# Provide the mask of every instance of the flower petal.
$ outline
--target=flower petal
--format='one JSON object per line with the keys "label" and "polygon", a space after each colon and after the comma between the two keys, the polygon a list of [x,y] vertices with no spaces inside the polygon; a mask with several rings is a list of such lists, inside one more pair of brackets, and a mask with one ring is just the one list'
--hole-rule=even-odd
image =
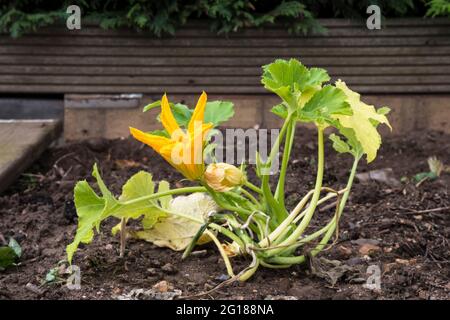
{"label": "flower petal", "polygon": [[171,110],[166,94],[164,94],[161,101],[161,120],[162,124],[169,134],[172,135],[173,132],[177,130],[181,130],[175,119]]}
{"label": "flower petal", "polygon": [[149,134],[135,128],[131,127],[130,128],[130,132],[133,137],[137,140],[146,144],[153,148],[155,151],[159,153],[162,147],[174,143],[173,141],[165,137],[156,135]]}
{"label": "flower petal", "polygon": [[202,94],[199,99],[195,108],[192,116],[188,126],[188,131],[192,133],[194,129],[194,125],[196,121],[203,123],[205,107],[206,107],[207,98],[207,94],[203,91]]}

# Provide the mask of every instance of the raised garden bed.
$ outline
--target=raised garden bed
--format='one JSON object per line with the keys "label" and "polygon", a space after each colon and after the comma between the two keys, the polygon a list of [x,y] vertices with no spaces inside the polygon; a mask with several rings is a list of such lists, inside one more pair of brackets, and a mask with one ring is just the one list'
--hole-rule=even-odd
{"label": "raised garden bed", "polygon": [[[290,297],[301,299],[448,299],[450,290],[449,257],[450,219],[449,174],[443,174],[438,180],[426,181],[417,186],[412,177],[416,174],[427,170],[426,158],[435,154],[445,164],[450,164],[450,135],[432,131],[418,131],[402,137],[391,136],[385,137],[379,156],[370,166],[370,170],[392,168],[394,178],[402,181],[398,186],[372,181],[366,183],[356,182],[340,225],[340,236],[335,246],[307,264],[282,270],[261,269],[252,279],[244,283],[235,283],[198,298],[255,299]],[[172,184],[184,184],[182,176],[175,172],[153,151],[130,139],[106,140],[94,139],[83,142],[76,142],[48,150],[16,184],[0,197],[0,233],[4,238],[13,237],[22,245],[23,253],[20,265],[6,270],[0,278],[0,299],[109,299],[128,294],[132,289],[149,289],[162,280],[167,281],[184,296],[195,296],[213,288],[222,281],[226,272],[216,248],[210,244],[198,248],[199,253],[182,262],[180,253],[158,247],[142,241],[129,241],[124,259],[119,257],[119,240],[110,235],[113,220],[101,226],[102,234],[96,237],[91,245],[81,247],[72,261],[81,268],[81,290],[70,290],[64,285],[44,282],[47,273],[66,257],[65,246],[72,241],[76,228],[76,216],[72,201],[74,184],[81,179],[91,180],[92,164],[98,162],[106,182],[116,194],[127,179],[140,170],[152,171],[155,180],[166,179]],[[287,206],[292,207],[299,194],[303,194],[313,186],[316,148],[314,132],[301,130],[293,151],[286,188]],[[323,182],[332,187],[341,187],[352,161],[351,156],[335,154],[328,141],[325,150],[327,157],[327,171]],[[363,287],[368,276],[367,267],[374,264],[381,268],[381,291],[373,291]],[[333,208],[317,213],[313,227],[333,215]],[[321,258],[340,260],[341,266],[334,268]],[[234,265],[241,267],[249,263],[242,258],[238,258]],[[364,162],[358,172],[369,170]],[[250,181],[253,174],[250,169]]]}

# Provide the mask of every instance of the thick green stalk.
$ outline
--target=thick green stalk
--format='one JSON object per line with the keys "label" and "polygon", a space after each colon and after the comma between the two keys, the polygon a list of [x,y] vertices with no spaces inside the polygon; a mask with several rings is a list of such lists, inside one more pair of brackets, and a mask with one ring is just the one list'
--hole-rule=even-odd
{"label": "thick green stalk", "polygon": [[235,277],[231,263],[225,251],[220,242],[214,234],[208,230],[206,230],[205,233],[206,234],[211,238],[217,247],[224,261],[227,271],[227,272],[230,277]]}
{"label": "thick green stalk", "polygon": [[184,193],[207,192],[206,188],[198,186],[196,187],[187,187],[175,189],[167,190],[169,191],[155,193],[145,196],[137,198],[123,202],[120,203],[123,205],[128,205],[136,203],[141,201],[152,200],[156,199],[160,197],[171,195],[183,194]]}
{"label": "thick green stalk", "polygon": [[[270,174],[266,172],[266,174],[262,175],[261,182],[261,188],[265,200],[270,209],[275,213],[275,217],[278,223],[282,221],[287,217],[287,213],[284,207],[280,203],[276,201],[270,188],[269,181]],[[270,170],[273,163],[273,161],[279,150],[281,142],[288,129],[292,116],[290,113],[285,121],[275,142],[272,148],[268,158],[265,164],[265,170]]]}
{"label": "thick green stalk", "polygon": [[295,133],[296,121],[291,119],[289,124],[288,129],[286,134],[285,145],[283,152],[283,156],[278,183],[275,193],[275,199],[285,208],[285,195],[284,191],[285,183],[285,179],[293,144]]}
{"label": "thick green stalk", "polygon": [[230,211],[235,212],[246,217],[252,213],[252,212],[243,208],[236,207],[229,204],[218,197],[215,191],[210,188],[211,187],[206,186],[205,189],[212,197],[217,204],[222,208]]}
{"label": "thick green stalk", "polygon": [[[302,220],[298,226],[289,237],[280,244],[280,246],[289,246],[293,244],[297,241],[309,224],[312,217],[316,209],[317,205],[320,195],[322,186],[324,167],[324,150],[323,131],[324,129],[320,126],[318,126],[318,164],[316,180],[314,192],[307,212]],[[276,249],[268,251],[268,255],[276,255],[284,251],[283,249]]]}
{"label": "thick green stalk", "polygon": [[246,181],[244,185],[247,187],[251,190],[259,194],[262,194],[262,190],[261,189],[250,182],[248,181]]}
{"label": "thick green stalk", "polygon": [[241,187],[241,192],[256,205],[257,210],[261,210],[261,205],[258,201],[251,193],[246,190],[242,188]]}
{"label": "thick green stalk", "polygon": [[[337,221],[342,214],[349,196],[357,168],[360,157],[356,157],[353,164],[349,178],[347,183],[346,190],[341,200],[337,217],[335,216],[331,222],[325,227],[321,229],[310,235],[308,241],[312,240],[326,231],[326,233],[318,245],[312,250],[311,254],[314,256],[318,254],[325,246],[328,242],[335,230]],[[284,265],[289,264],[299,264],[305,262],[306,258],[303,254],[302,256],[288,257],[284,257],[278,256],[269,258],[268,261],[270,263],[280,264]]]}
{"label": "thick green stalk", "polygon": [[257,259],[254,266],[253,266],[244,272],[239,278],[240,281],[245,281],[249,279],[257,270],[259,266],[260,261]]}
{"label": "thick green stalk", "polygon": [[212,223],[208,225],[210,228],[215,230],[221,233],[235,242],[241,247],[244,249],[245,247],[245,245],[242,239],[240,238],[235,234],[231,231],[217,224],[213,223]]}
{"label": "thick green stalk", "polygon": [[262,240],[259,244],[262,248],[263,247],[270,245],[268,244],[274,241],[293,221],[297,215],[303,208],[306,204],[313,192],[314,191],[310,191],[298,204],[292,211],[286,219],[284,219],[282,223],[278,225],[278,227],[266,238]]}
{"label": "thick green stalk", "polygon": [[[314,190],[311,190],[299,203],[294,209],[288,217],[288,218],[284,220],[282,224],[269,235],[269,239],[265,239],[265,242],[260,242],[260,246],[267,246],[268,243],[267,240],[274,244],[278,244],[281,242],[279,239],[283,238],[287,231],[287,227],[292,223],[297,223],[299,219],[301,219],[308,212],[308,208],[304,210],[299,214],[300,210],[302,210],[306,203],[309,199],[312,194],[313,194]],[[337,196],[338,195],[334,193],[328,194],[317,202],[317,205],[319,205]],[[321,233],[324,233],[328,227],[324,227],[325,230]]]}
{"label": "thick green stalk", "polygon": [[339,221],[339,219],[342,214],[349,196],[350,192],[356,172],[359,160],[359,158],[355,157],[354,161],[349,178],[346,188],[348,190],[344,194],[340,203],[339,209],[337,217],[330,227],[325,235],[320,242],[316,247],[311,253],[314,257],[316,255],[321,251],[322,251],[325,246],[328,242],[335,230]]}

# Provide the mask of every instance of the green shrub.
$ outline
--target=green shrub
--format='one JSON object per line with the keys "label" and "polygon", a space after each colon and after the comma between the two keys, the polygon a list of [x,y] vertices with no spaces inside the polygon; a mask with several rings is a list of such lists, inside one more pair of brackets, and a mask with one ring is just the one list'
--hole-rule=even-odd
{"label": "green shrub", "polygon": [[[14,1],[0,1],[0,32],[10,33],[12,37],[17,37],[25,33],[34,31],[43,26],[51,25],[55,23],[64,23],[67,16],[66,8],[73,3],[81,7],[83,22],[92,21],[98,22],[102,28],[111,29],[122,27],[134,28],[139,31],[146,31],[157,36],[168,34],[175,34],[176,29],[192,20],[206,20],[213,31],[219,34],[225,34],[249,27],[259,27],[269,24],[278,23],[284,25],[291,33],[321,32],[325,30],[316,19],[337,17],[350,18],[367,17],[366,9],[369,4],[376,4],[380,6],[385,17],[411,16],[423,16],[426,10],[424,6],[423,0],[398,0],[394,1],[384,0],[302,0],[298,1],[282,0],[275,1],[263,0],[189,0],[185,1],[175,0],[129,0],[125,1],[113,0],[106,1],[98,0],[75,0],[58,2],[46,0],[18,0]],[[449,0],[431,0],[428,14],[434,16],[449,13]]]}

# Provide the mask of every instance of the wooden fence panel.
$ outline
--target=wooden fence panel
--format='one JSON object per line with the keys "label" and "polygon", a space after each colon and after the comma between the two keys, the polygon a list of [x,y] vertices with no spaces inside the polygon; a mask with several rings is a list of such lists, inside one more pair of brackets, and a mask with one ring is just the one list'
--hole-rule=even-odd
{"label": "wooden fence panel", "polygon": [[249,29],[227,36],[217,36],[209,31],[207,26],[201,23],[195,23],[179,30],[175,37],[156,38],[148,35],[127,30],[103,30],[93,25],[82,26],[80,31],[68,31],[65,26],[44,28],[36,33],[14,39],[6,35],[0,35],[0,93],[49,93],[53,94],[78,93],[135,93],[158,94],[167,91],[173,94],[195,94],[202,90],[215,94],[263,94],[267,92],[260,86],[261,65],[266,64],[277,58],[297,57],[307,66],[318,66],[328,69],[333,79],[341,78],[356,90],[366,93],[450,93],[450,19],[392,19],[380,30],[369,30],[361,23],[335,19],[321,21],[329,29],[326,35],[292,36],[278,26],[261,29]]}

